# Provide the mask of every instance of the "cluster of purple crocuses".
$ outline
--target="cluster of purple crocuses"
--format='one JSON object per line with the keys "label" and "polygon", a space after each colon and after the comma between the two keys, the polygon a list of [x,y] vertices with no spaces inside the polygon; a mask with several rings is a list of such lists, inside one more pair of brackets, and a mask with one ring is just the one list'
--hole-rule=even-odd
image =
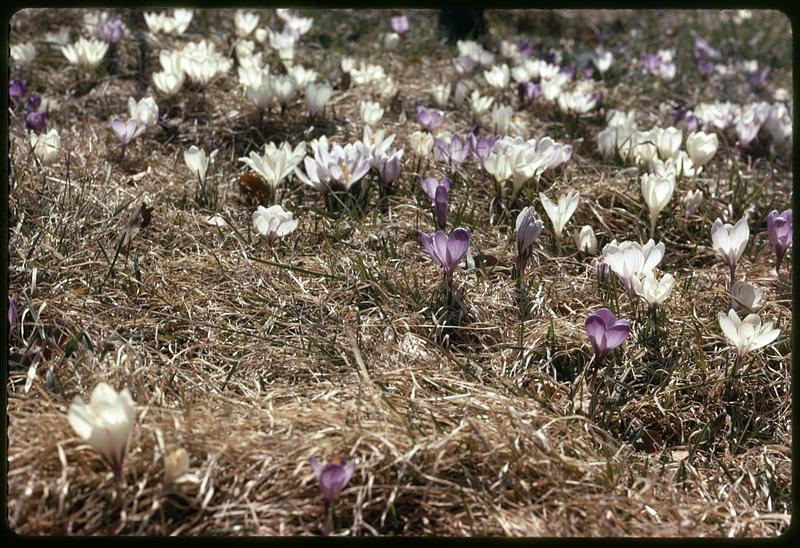
{"label": "cluster of purple crocuses", "polygon": [[[43,133],[47,127],[48,111],[41,94],[34,92],[28,98],[25,108],[25,115],[26,127],[38,134]],[[14,105],[20,104],[27,92],[27,82],[22,79],[14,79],[9,81],[9,97]]]}

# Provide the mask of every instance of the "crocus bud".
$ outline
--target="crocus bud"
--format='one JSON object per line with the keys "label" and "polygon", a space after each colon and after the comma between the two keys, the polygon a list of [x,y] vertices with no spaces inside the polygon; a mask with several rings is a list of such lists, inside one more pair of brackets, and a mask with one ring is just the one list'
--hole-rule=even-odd
{"label": "crocus bud", "polygon": [[27,90],[27,84],[25,80],[19,79],[14,79],[9,81],[8,92],[9,90],[9,96],[12,101],[17,102],[24,97]]}
{"label": "crocus bud", "polygon": [[391,27],[396,33],[401,35],[405,33],[409,30],[409,24],[408,17],[404,15],[391,18]]}
{"label": "crocus bud", "polygon": [[660,129],[655,136],[655,141],[659,155],[663,161],[665,160],[676,157],[680,148],[682,140],[682,131],[674,127],[670,127],[665,129]]}
{"label": "crocus bud", "polygon": [[731,307],[738,313],[746,312],[751,314],[756,312],[764,305],[763,292],[758,286],[741,281],[736,281],[731,288],[732,303]]}
{"label": "crocus bud", "polygon": [[431,96],[435,104],[440,107],[444,107],[447,105],[452,89],[452,85],[448,83],[445,84],[435,85],[431,88]]}
{"label": "crocus bud", "polygon": [[378,122],[381,118],[384,112],[378,103],[367,101],[361,101],[359,104],[359,110],[363,122],[368,125],[372,125]]}
{"label": "crocus bud", "polygon": [[126,27],[123,21],[119,18],[110,19],[97,28],[97,37],[104,42],[111,44],[115,44],[121,40],[124,36],[126,31]]}
{"label": "crocus bud", "polygon": [[687,215],[692,215],[696,213],[700,206],[702,202],[703,198],[703,192],[698,189],[693,191],[689,191],[684,199],[685,209]]}
{"label": "crocus bud", "polygon": [[560,238],[562,231],[577,208],[580,196],[578,192],[569,192],[559,197],[557,205],[543,193],[539,194],[541,202],[553,226],[553,230],[556,237]]}
{"label": "crocus bud", "polygon": [[184,151],[184,159],[185,163],[189,169],[199,181],[202,187],[205,185],[206,175],[210,159],[211,160],[216,156],[216,150],[212,152],[210,158],[206,154],[204,150],[192,145],[188,150]]}
{"label": "crocus bud", "polygon": [[333,89],[329,84],[319,84],[312,82],[307,84],[305,91],[305,95],[306,107],[311,115],[317,115],[322,111],[330,99]]}
{"label": "crocus bud", "polygon": [[189,456],[187,451],[183,448],[179,448],[173,452],[164,456],[164,482],[169,485],[180,481],[188,473],[189,465]]}
{"label": "crocus bud", "polygon": [[762,325],[760,317],[755,314],[751,314],[741,320],[735,310],[731,309],[728,314],[718,313],[718,320],[721,329],[734,348],[736,348],[738,357],[742,357],[749,352],[771,344],[780,335],[780,329],[772,329],[772,321]]}
{"label": "crocus bud", "polygon": [[52,129],[45,134],[37,135],[33,133],[30,134],[30,142],[33,148],[35,155],[42,164],[49,164],[55,161],[57,158],[61,143],[59,134],[56,129]]}
{"label": "crocus bud", "polygon": [[543,223],[532,207],[528,206],[523,209],[517,216],[515,228],[518,252],[517,263],[518,276],[522,277],[532,253],[532,245],[539,236],[543,228]]}
{"label": "crocus bud", "polygon": [[730,269],[730,280],[729,287],[733,285],[734,280],[736,265],[743,254],[749,240],[750,233],[746,213],[736,224],[735,226],[728,223],[723,223],[718,217],[714,222],[711,229],[712,245],[715,251],[723,258]]}
{"label": "crocus bud", "polygon": [[643,299],[651,308],[663,303],[668,297],[674,284],[674,277],[670,274],[666,274],[659,279],[656,279],[654,271],[651,270],[642,276],[636,276],[632,278],[632,282],[633,288],[637,295]]}
{"label": "crocus bud", "polygon": [[439,185],[436,188],[432,207],[435,221],[438,229],[445,230],[447,221],[449,194],[449,186]]}
{"label": "crocus bud", "polygon": [[382,182],[387,185],[393,183],[399,176],[401,166],[400,161],[404,151],[401,149],[391,154],[382,154],[378,160],[378,171]]}
{"label": "crocus bud", "polygon": [[769,240],[776,255],[776,274],[779,270],[786,252],[792,244],[792,210],[789,209],[781,213],[774,209],[767,217],[767,223]]}
{"label": "crocus bud", "polygon": [[133,428],[135,415],[134,404],[127,387],[118,393],[108,384],[100,382],[93,391],[89,404],[84,404],[80,397],[76,396],[68,411],[68,422],[75,432],[105,458],[112,468],[116,482],[121,485],[123,479],[123,463],[127,450],[128,441]]}
{"label": "crocus bud", "polygon": [[47,125],[48,113],[45,109],[41,111],[28,112],[25,119],[27,128],[38,134],[43,133],[46,129]]}
{"label": "crocus bud", "polygon": [[651,221],[651,237],[654,234],[657,218],[660,213],[666,206],[669,202],[675,189],[675,179],[670,177],[661,177],[651,174],[643,174],[641,178],[641,188],[645,203],[648,207]]}
{"label": "crocus bud", "polygon": [[602,362],[609,353],[624,342],[629,337],[629,326],[626,320],[617,319],[611,311],[606,308],[602,308],[597,311],[589,315],[585,323],[585,328],[595,354],[595,364],[599,367]]}
{"label": "crocus bud", "polygon": [[383,39],[384,49],[388,51],[391,51],[395,49],[399,43],[400,39],[400,35],[394,32],[386,34]]}
{"label": "crocus bud", "polygon": [[152,97],[147,97],[143,98],[137,102],[137,101],[129,96],[128,103],[130,118],[136,121],[139,125],[148,126],[155,126],[158,121],[158,106]]}
{"label": "crocus bud", "polygon": [[705,165],[712,159],[716,152],[718,147],[718,138],[716,133],[705,133],[701,131],[691,133],[686,140],[686,149],[694,165],[701,166]]}
{"label": "crocus bud", "polygon": [[312,457],[309,462],[320,485],[321,495],[327,506],[334,501],[337,496],[344,488],[353,476],[356,464],[356,460],[351,460],[343,465],[341,459],[335,457],[323,467],[316,458]]}
{"label": "crocus bud", "polygon": [[593,256],[597,250],[597,240],[594,232],[591,226],[585,225],[580,230],[575,232],[574,237],[578,250]]}

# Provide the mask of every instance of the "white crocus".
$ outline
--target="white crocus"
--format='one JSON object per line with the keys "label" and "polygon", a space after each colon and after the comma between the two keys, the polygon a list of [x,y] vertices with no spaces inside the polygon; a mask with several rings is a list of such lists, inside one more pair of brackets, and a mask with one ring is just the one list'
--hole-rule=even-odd
{"label": "white crocus", "polygon": [[631,139],[635,139],[636,143],[635,154],[640,164],[647,165],[652,165],[657,159],[658,150],[655,143],[658,130],[652,130],[648,131],[637,131],[632,134]]}
{"label": "white crocus", "polygon": [[763,291],[757,286],[742,281],[738,281],[733,284],[730,291],[732,298],[732,308],[739,313],[745,311],[749,313],[757,312],[764,304]]}
{"label": "white crocus", "polygon": [[717,151],[718,145],[718,138],[716,133],[705,133],[700,131],[691,133],[686,140],[686,149],[694,165],[703,166],[711,160]]}
{"label": "white crocus", "polygon": [[30,133],[30,141],[35,157],[44,165],[51,164],[57,159],[61,144],[60,135],[56,129],[52,129],[44,134],[40,134]]}
{"label": "white crocus", "polygon": [[655,143],[657,147],[659,155],[663,161],[671,158],[676,158],[682,142],[682,131],[674,127],[670,127],[665,129],[661,128],[654,131],[655,135]]}
{"label": "white crocus", "polygon": [[609,69],[612,64],[613,60],[613,53],[599,49],[595,51],[595,54],[593,60],[594,65],[600,74],[604,74]]}
{"label": "white crocus", "polygon": [[446,84],[434,85],[431,89],[431,96],[434,102],[439,108],[443,108],[447,106],[452,89],[452,85],[449,83],[444,83]]}
{"label": "white crocus", "polygon": [[378,122],[381,118],[384,112],[378,103],[369,101],[359,101],[359,111],[363,122],[370,126]]}
{"label": "white crocus", "polygon": [[259,15],[241,10],[237,10],[234,15],[234,21],[237,34],[239,37],[244,38],[254,31],[258,24],[260,17]]}
{"label": "white crocus", "polygon": [[482,97],[479,92],[476,90],[471,93],[470,98],[470,104],[472,111],[475,115],[479,115],[487,111],[493,105],[494,98],[490,97]]}
{"label": "white crocus", "polygon": [[718,313],[718,319],[720,327],[729,341],[737,349],[737,357],[740,359],[749,352],[759,349],[770,344],[776,340],[780,333],[780,329],[773,329],[771,321],[762,325],[760,317],[755,314],[749,314],[742,321],[735,310],[731,309],[728,314]]}
{"label": "white crocus", "polygon": [[159,61],[164,71],[168,73],[183,75],[184,70],[182,63],[183,56],[181,51],[175,50],[164,50],[159,53]]}
{"label": "white crocus", "polygon": [[21,44],[17,44],[10,47],[10,54],[12,59],[19,65],[27,65],[33,62],[36,57],[36,47],[30,42],[26,42]]}
{"label": "white crocus", "polygon": [[279,238],[287,235],[297,229],[298,221],[293,218],[293,213],[287,211],[280,205],[274,205],[267,208],[259,205],[256,211],[253,212],[252,218],[254,227],[259,233],[270,245]]}
{"label": "white crocus", "polygon": [[500,105],[496,105],[491,112],[491,124],[495,134],[502,135],[507,134],[511,123],[511,119],[514,112],[512,106]]}
{"label": "white crocus", "polygon": [[285,107],[294,96],[297,90],[297,83],[293,76],[287,75],[279,75],[275,76],[268,76],[270,83],[270,87],[276,99],[282,107]]}
{"label": "white crocus", "polygon": [[490,70],[484,71],[484,77],[489,85],[495,88],[500,89],[508,88],[510,81],[510,68],[506,63],[501,65],[492,67]]}
{"label": "white crocus", "polygon": [[271,142],[265,145],[263,156],[252,150],[248,157],[238,158],[263,178],[266,183],[272,188],[273,192],[277,187],[303,160],[306,156],[306,142],[301,142],[293,149],[289,143],[283,142],[279,148],[275,143]]}
{"label": "white crocus", "polygon": [[666,206],[669,202],[675,189],[675,179],[667,177],[661,177],[651,174],[643,174],[641,177],[641,188],[645,203],[649,210],[651,225],[650,236],[654,235],[658,215]]}
{"label": "white crocus", "polygon": [[575,232],[574,239],[578,250],[587,254],[592,255],[596,254],[597,250],[597,239],[592,227],[589,225],[585,225],[580,230]]}
{"label": "white crocus", "polygon": [[410,135],[409,140],[412,152],[417,156],[421,158],[429,158],[434,145],[434,141],[433,137],[430,133],[419,131],[415,131]]}
{"label": "white crocus", "polygon": [[674,277],[670,274],[663,275],[660,279],[656,279],[654,271],[652,270],[645,273],[641,276],[635,276],[631,278],[633,289],[637,295],[643,299],[650,307],[654,307],[663,303],[668,297],[674,285]]}
{"label": "white crocus", "polygon": [[343,147],[334,143],[330,148],[326,136],[321,136],[318,141],[314,153],[314,158],[306,157],[304,163],[306,174],[298,168],[295,173],[301,181],[321,192],[325,192],[330,188],[348,191],[354,184],[365,176],[373,164],[369,149],[360,141],[348,144]]}
{"label": "white crocus", "polygon": [[394,32],[386,33],[383,40],[384,50],[391,51],[395,50],[400,41],[400,35]]}
{"label": "white crocus", "polygon": [[293,65],[287,72],[288,75],[295,79],[297,89],[305,89],[308,84],[314,82],[317,77],[317,72],[313,70],[307,69],[300,65]]}
{"label": "white crocus", "polygon": [[106,42],[94,39],[88,40],[82,37],[73,44],[61,47],[61,51],[69,63],[77,65],[87,69],[92,69],[99,65],[106,53],[109,46]]}
{"label": "white crocus", "polygon": [[484,169],[493,176],[498,183],[502,183],[508,180],[512,177],[512,169],[509,155],[502,153],[495,153],[493,152],[488,155],[484,161]]}
{"label": "white crocus", "polygon": [[118,393],[108,384],[101,382],[94,388],[88,405],[77,395],[69,408],[67,418],[70,425],[77,435],[102,455],[111,465],[117,484],[123,483],[123,464],[130,436],[134,426],[135,414],[134,403],[127,387]]}
{"label": "white crocus", "polygon": [[164,482],[168,485],[180,482],[185,479],[189,469],[189,454],[184,448],[180,448],[164,456]]}
{"label": "white crocus", "polygon": [[608,266],[619,278],[628,292],[633,293],[633,278],[641,276],[657,267],[663,258],[665,249],[664,242],[657,244],[651,238],[643,247],[639,242],[627,241],[619,243],[615,240],[605,246],[602,251],[604,261]]}
{"label": "white crocus", "polygon": [[130,118],[136,120],[140,125],[153,126],[158,123],[158,114],[159,112],[158,105],[152,97],[146,97],[139,100],[138,102],[129,96],[128,103]]}
{"label": "white crocus", "polygon": [[333,87],[326,83],[319,84],[311,82],[306,85],[305,94],[306,107],[311,115],[316,115],[323,111],[324,108],[330,99],[333,92]]}
{"label": "white crocus", "polygon": [[685,209],[687,215],[692,215],[696,213],[702,203],[703,197],[703,192],[698,189],[693,191],[689,191],[686,195],[684,199]]}
{"label": "white crocus", "polygon": [[164,71],[153,73],[153,81],[156,89],[165,95],[170,96],[174,95],[179,92],[182,87],[185,78],[183,72],[175,73]]}
{"label": "white crocus", "polygon": [[732,286],[734,279],[736,266],[743,254],[749,240],[750,233],[747,221],[747,213],[734,225],[723,223],[718,217],[713,223],[711,229],[712,244],[713,248],[725,261],[731,270],[730,283]]}
{"label": "white crocus", "polygon": [[213,161],[219,149],[213,151],[209,157],[204,150],[194,145],[192,145],[188,150],[184,151],[184,159],[185,163],[194,176],[197,178],[201,188],[205,188],[206,175],[209,163]]}
{"label": "white crocus", "polygon": [[543,193],[538,194],[547,215],[552,223],[555,236],[559,239],[564,228],[576,210],[579,203],[580,196],[578,192],[569,192],[559,197],[557,205]]}
{"label": "white crocus", "polygon": [[383,156],[388,154],[388,151],[395,138],[394,134],[386,134],[384,129],[374,130],[370,125],[365,125],[362,134],[362,143],[368,152],[373,164],[376,164],[378,159]]}

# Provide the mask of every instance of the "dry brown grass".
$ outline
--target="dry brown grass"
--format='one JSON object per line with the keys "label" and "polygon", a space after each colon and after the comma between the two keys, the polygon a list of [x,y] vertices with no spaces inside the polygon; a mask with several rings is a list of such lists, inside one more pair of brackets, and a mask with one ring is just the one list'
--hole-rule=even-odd
{"label": "dry brown grass", "polygon": [[[510,276],[515,253],[511,221],[488,212],[493,188],[471,163],[462,175],[470,184],[452,192],[451,218],[460,207],[480,251],[498,263],[455,274],[464,305],[460,326],[443,320],[439,270],[420,249],[419,231],[432,231],[427,205],[417,198],[411,160],[406,162],[398,190],[381,209],[374,206],[361,218],[323,216],[317,194],[285,183],[283,204],[300,218],[300,228],[272,252],[252,234],[251,208],[241,203],[235,180],[243,168],[235,160],[268,140],[300,141],[308,125],[299,102],[284,117],[273,113],[255,131],[255,115],[232,78],[212,85],[204,99],[185,91],[172,106],[159,102],[177,131],[153,128],[128,151],[129,164],[120,167],[107,117],[126,112],[126,99],[147,91],[137,69],[138,40],[133,36],[120,49],[120,75],[100,77],[88,94],[74,95],[75,75],[58,54],[43,55],[27,78],[34,88],[60,103],[49,124],[60,129],[65,155],[55,166],[39,170],[22,142],[24,121],[11,120],[10,291],[21,303],[22,331],[15,330],[8,382],[9,526],[19,534],[319,535],[323,508],[307,458],[337,455],[358,459],[356,475],[336,503],[337,535],[682,536],[772,536],[787,530],[790,517],[790,286],[773,278],[764,220],[769,209],[791,203],[790,162],[760,159],[748,170],[735,150],[725,146],[697,183],[715,189],[698,217],[686,219],[680,201],[689,183],[682,183],[673,199],[674,215],[661,215],[658,233],[668,252],[661,268],[676,275],[677,284],[666,306],[666,335],[660,343],[645,339],[639,327],[613,359],[619,381],[604,416],[589,421],[575,400],[591,351],[583,326],[587,312],[614,300],[618,290],[601,290],[589,263],[568,240],[557,255],[545,230],[532,263],[531,311],[520,346],[516,287]],[[750,357],[749,375],[736,383],[732,400],[723,401],[722,386],[732,357],[716,325],[716,313],[727,310],[726,269],[711,251],[709,226],[731,201],[729,158],[738,162],[749,186],[767,183],[751,222],[752,243],[737,273],[766,290],[762,318],[781,320],[780,341]],[[372,12],[315,15],[315,29],[299,57],[324,75],[336,71],[342,47],[379,60],[400,86],[400,108],[386,111],[382,123],[405,147],[417,104],[428,102],[426,90],[450,62],[452,51],[433,42],[433,13],[415,14],[411,61],[370,47],[384,21]],[[600,161],[589,142],[603,122],[589,119],[579,127],[574,158],[563,172],[538,184],[552,196],[574,187],[583,198],[569,229],[591,223],[601,241],[645,238],[648,225],[634,171]],[[71,432],[65,413],[75,394],[86,396],[99,381],[131,388],[139,419],[130,446],[124,491],[115,494],[109,468]],[[640,110],[640,126],[671,123],[657,105],[672,93],[643,81],[615,50],[617,75],[606,87],[606,105]],[[221,152],[210,173],[220,190],[216,207],[239,232],[205,225],[213,211],[198,207],[181,152],[192,143]],[[361,137],[357,108],[360,89],[334,93],[334,116],[311,132],[340,142]],[[43,10],[15,19],[11,41],[33,39],[63,24],[79,25],[80,13]],[[170,489],[163,484],[163,455],[185,446],[197,482]],[[143,201],[154,208],[152,219],[110,269],[115,244],[129,217]],[[526,111],[531,136],[570,140],[563,122],[547,107]],[[665,24],[684,38],[693,29],[719,37],[727,29],[714,18],[672,13]],[[662,44],[640,14],[619,12],[624,31],[612,32],[609,43],[621,48],[634,28],[653,51]],[[693,102],[714,99],[714,89],[699,86],[686,56],[674,87]],[[566,29],[591,25],[611,29],[610,14],[556,14]],[[467,111],[449,113],[445,129],[465,133],[472,124]],[[214,13],[191,24],[195,40],[216,17],[232,19],[232,12]],[[778,68],[770,78],[790,89],[791,72]],[[758,14],[757,25],[787,24],[775,14]],[[145,75],[157,65],[158,46],[149,45]],[[322,33],[334,40],[330,49],[316,45]],[[494,14],[495,29],[516,19]],[[631,305],[623,295],[618,309],[629,318]],[[352,28],[362,29],[357,43],[345,41]],[[737,86],[727,99],[749,100]],[[774,52],[787,67],[786,46]]]}

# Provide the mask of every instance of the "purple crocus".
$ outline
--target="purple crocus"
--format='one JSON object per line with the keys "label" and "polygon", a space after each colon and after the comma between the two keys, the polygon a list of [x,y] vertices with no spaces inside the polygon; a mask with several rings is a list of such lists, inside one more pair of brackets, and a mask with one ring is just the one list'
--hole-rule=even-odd
{"label": "purple crocus", "polygon": [[443,122],[445,115],[443,111],[435,109],[429,109],[422,106],[417,106],[417,119],[424,130],[431,131],[439,127]]}
{"label": "purple crocus", "polygon": [[704,58],[715,59],[719,58],[721,54],[719,51],[711,47],[708,39],[700,37],[696,37],[694,43],[694,47],[693,47],[695,56],[700,59]]}
{"label": "purple crocus", "polygon": [[325,502],[326,507],[330,505],[351,479],[354,473],[356,464],[356,460],[351,460],[343,464],[340,458],[336,457],[332,459],[324,466],[315,458],[311,457],[309,462],[320,485],[321,493],[322,497]]}
{"label": "purple crocus", "polygon": [[452,136],[451,140],[448,142],[440,138],[435,138],[434,143],[434,157],[438,160],[450,164],[454,163],[459,164],[463,163],[466,159],[471,151],[470,143],[468,139],[463,139],[457,134]]}
{"label": "purple crocus", "polygon": [[630,330],[627,320],[617,319],[611,311],[606,308],[602,308],[597,311],[589,315],[584,324],[595,354],[595,363],[599,367],[606,356],[613,350],[624,342],[629,335]]}
{"label": "purple crocus", "polygon": [[575,69],[574,67],[564,66],[560,66],[558,73],[567,75],[570,80],[574,78],[575,73]]}
{"label": "purple crocus", "polygon": [[468,74],[472,72],[477,65],[478,61],[470,57],[460,56],[453,60],[453,62],[458,72],[462,74]]}
{"label": "purple crocus", "polygon": [[123,21],[119,18],[116,18],[108,20],[99,27],[96,32],[97,38],[105,42],[113,45],[120,41],[124,36],[126,31],[126,27]]}
{"label": "purple crocus", "polygon": [[780,213],[776,210],[771,211],[767,218],[767,224],[769,240],[776,255],[776,273],[778,273],[786,251],[791,247],[793,230],[792,225],[792,210],[790,209]]}
{"label": "purple crocus", "polygon": [[380,178],[382,182],[386,185],[393,183],[398,178],[400,171],[400,161],[404,151],[401,149],[391,154],[382,154],[378,159],[377,165]]}
{"label": "purple crocus", "polygon": [[425,251],[438,262],[440,263],[444,270],[446,284],[451,288],[453,274],[456,267],[465,256],[470,244],[470,230],[460,227],[454,229],[448,237],[443,231],[438,231],[432,236],[423,233],[421,236],[421,242]]}
{"label": "purple crocus", "polygon": [[766,67],[761,70],[759,70],[748,72],[746,74],[748,81],[755,87],[762,87],[766,83],[770,69],[769,67]]}
{"label": "purple crocus", "polygon": [[438,229],[443,230],[446,228],[448,210],[449,196],[449,191],[447,187],[443,186],[437,186],[435,196],[432,207],[433,211],[434,219]]}
{"label": "purple crocus", "polygon": [[662,60],[660,56],[656,54],[645,54],[641,59],[641,63],[644,68],[646,72],[653,73],[661,66]]}
{"label": "purple crocus", "polygon": [[516,237],[518,250],[517,263],[517,272],[520,280],[524,274],[528,262],[532,253],[532,246],[534,242],[539,236],[543,229],[543,223],[532,207],[525,207],[516,218]]}
{"label": "purple crocus", "polygon": [[706,59],[700,59],[697,63],[697,68],[700,73],[706,76],[709,76],[715,72],[715,68],[716,66],[714,62]]}
{"label": "purple crocus", "polygon": [[452,182],[446,178],[440,180],[433,177],[430,177],[426,179],[419,177],[419,182],[420,186],[425,193],[431,200],[433,203],[436,199],[436,194],[437,188],[442,187],[449,191]]}
{"label": "purple crocus", "polygon": [[540,85],[532,82],[521,82],[518,86],[518,92],[519,98],[522,103],[530,103],[543,94]]}
{"label": "purple crocus", "polygon": [[674,121],[674,125],[677,125],[681,122],[683,122],[686,130],[689,132],[693,132],[697,127],[697,119],[692,110],[688,110],[685,106],[680,106],[676,111],[676,113]]}
{"label": "purple crocus", "polygon": [[396,16],[391,18],[391,26],[394,31],[398,34],[402,35],[409,30],[409,24],[408,17],[404,15],[400,16]]}
{"label": "purple crocus", "polygon": [[472,153],[479,161],[482,167],[483,167],[485,159],[488,157],[495,142],[500,139],[500,136],[485,136],[478,138],[476,138],[474,133],[471,133],[468,137],[470,148]]}
{"label": "purple crocus", "polygon": [[18,320],[18,312],[17,303],[15,297],[13,297],[9,300],[8,309],[8,319],[9,325],[8,332],[9,342],[11,337],[11,332]]}
{"label": "purple crocus", "polygon": [[145,131],[147,127],[143,125],[140,126],[135,119],[128,120],[127,123],[116,117],[112,117],[111,124],[113,130],[119,138],[124,148],[136,137]]}
{"label": "purple crocus", "polygon": [[40,93],[33,92],[28,99],[26,106],[26,113],[36,112],[41,110],[43,97]]}
{"label": "purple crocus", "polygon": [[26,113],[26,127],[38,134],[42,133],[46,130],[48,114],[46,110],[38,111]]}
{"label": "purple crocus", "polygon": [[27,84],[25,80],[21,79],[14,79],[9,81],[8,90],[9,96],[12,101],[17,102],[22,99],[26,93],[27,89]]}

